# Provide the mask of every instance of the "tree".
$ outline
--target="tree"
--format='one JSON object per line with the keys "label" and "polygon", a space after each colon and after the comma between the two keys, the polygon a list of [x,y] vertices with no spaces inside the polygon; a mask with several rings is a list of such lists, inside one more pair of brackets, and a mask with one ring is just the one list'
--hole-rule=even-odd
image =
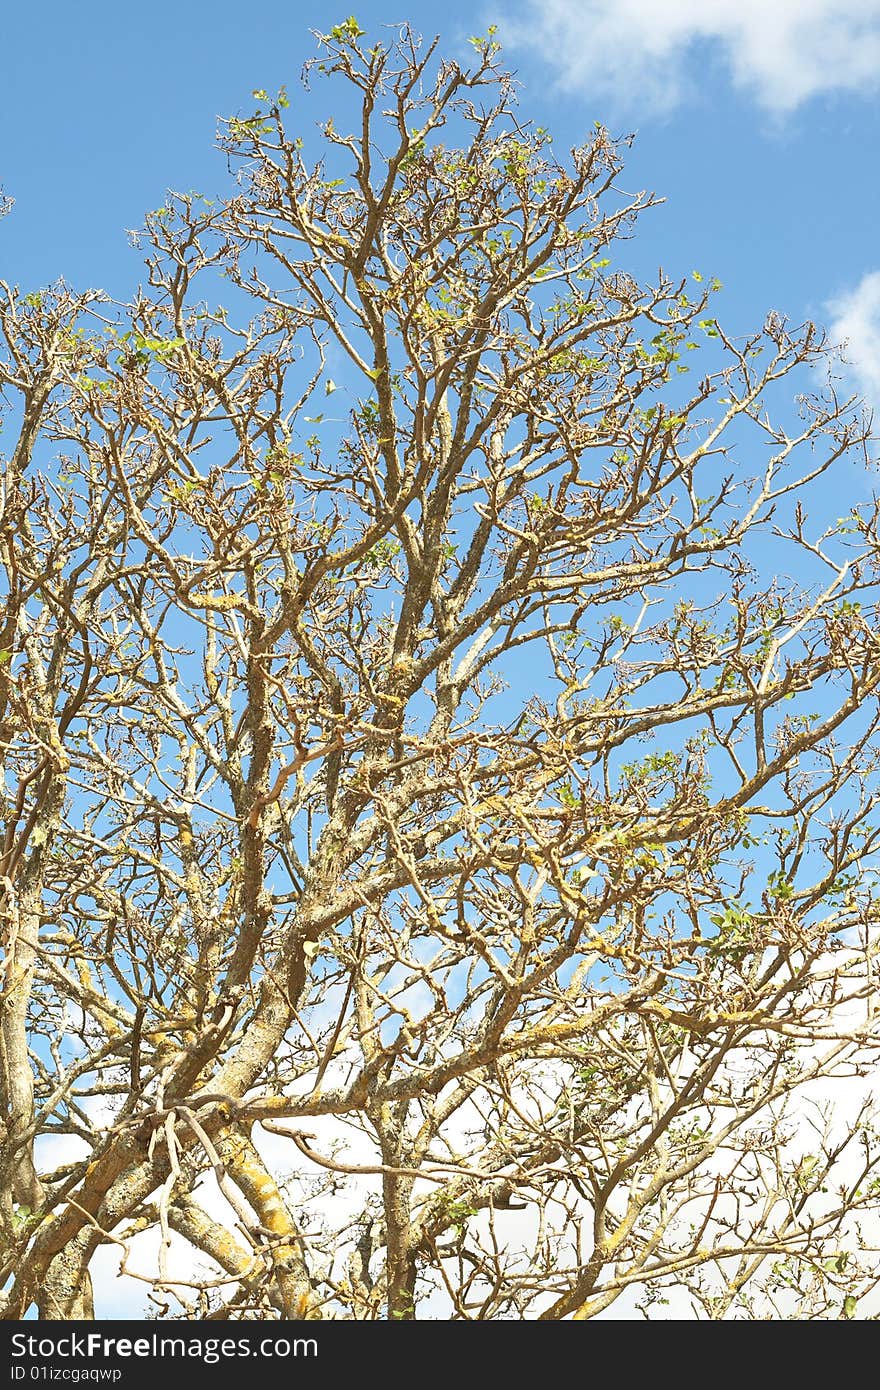
{"label": "tree", "polygon": [[[221,202],[177,193],[145,220],[146,286],[128,307],[59,284],[34,294],[3,286],[4,603],[0,641],[4,943],[0,1075],[4,1317],[92,1317],[90,1261],[108,1243],[147,1285],[160,1315],[235,1318],[587,1317],[671,1308],[692,1316],[850,1317],[872,1306],[878,1150],[866,1077],[875,1061],[878,506],[873,497],[826,525],[835,491],[867,497],[869,422],[836,394],[821,333],[773,315],[745,340],[719,326],[702,276],[641,285],[624,268],[627,235],[654,199],[619,192],[624,145],[599,126],[567,157],[521,116],[491,34],[467,71],[406,31],[375,47],[352,18],[330,31],[306,71],[353,132],[324,120],[317,157],[290,131],[284,91],[222,129],[236,187]],[[156,1265],[138,1252],[148,1231],[159,1233]]]}

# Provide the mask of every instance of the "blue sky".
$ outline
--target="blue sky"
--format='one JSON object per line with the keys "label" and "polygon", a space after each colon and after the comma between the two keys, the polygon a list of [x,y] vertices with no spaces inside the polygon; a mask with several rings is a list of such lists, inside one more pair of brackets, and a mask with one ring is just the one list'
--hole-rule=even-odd
{"label": "blue sky", "polygon": [[[624,180],[629,188],[650,186],[669,201],[647,217],[628,258],[636,273],[705,271],[725,282],[717,312],[734,331],[758,324],[768,308],[819,320],[850,336],[853,371],[867,395],[880,400],[880,199],[875,151],[880,147],[880,0],[645,0],[492,0],[484,5],[448,0],[442,7],[392,0],[361,0],[356,17],[371,31],[405,18],[425,34],[440,33],[448,53],[466,55],[468,34],[493,22],[522,83],[522,110],[553,130],[557,143],[576,143],[596,119],[638,135]],[[294,87],[313,43],[309,31],[345,17],[354,0],[344,0],[338,14],[323,4],[268,0],[251,7],[224,0],[156,0],[137,6],[94,0],[88,8],[47,0],[39,5],[9,7],[4,17],[5,68],[0,96],[0,183],[17,205],[0,226],[0,276],[32,289],[63,276],[75,286],[94,285],[124,298],[137,283],[141,266],[125,235],[171,186],[217,193],[227,186],[224,162],[214,147],[215,118],[249,106],[252,87]]]}
{"label": "blue sky", "polygon": [[[449,0],[441,7],[414,0],[341,0],[340,6],[272,0],[251,6],[226,0],[155,0],[139,5],[97,0],[87,6],[46,0],[4,7],[2,30],[4,60],[0,96],[0,184],[16,205],[0,225],[0,276],[32,291],[62,276],[75,287],[100,286],[121,299],[133,293],[142,271],[126,235],[171,187],[221,194],[231,186],[223,158],[214,147],[217,117],[252,108],[251,89],[289,87],[294,104],[287,127],[295,129],[297,75],[314,46],[310,33],[354,12],[370,33],[404,19],[429,36],[440,32],[446,52],[466,59],[468,34],[494,23],[520,81],[522,113],[552,130],[558,147],[578,143],[598,119],[617,132],[637,131],[623,186],[653,188],[668,201],[645,218],[626,258],[637,274],[704,272],[726,286],[713,308],[735,333],[760,324],[769,309],[830,324],[835,336],[850,336],[850,372],[871,400],[880,403],[880,203],[876,151],[880,146],[880,0]],[[119,1263],[116,1251],[102,1251],[103,1288]],[[117,1292],[114,1312],[140,1309],[140,1287],[128,1304]]]}

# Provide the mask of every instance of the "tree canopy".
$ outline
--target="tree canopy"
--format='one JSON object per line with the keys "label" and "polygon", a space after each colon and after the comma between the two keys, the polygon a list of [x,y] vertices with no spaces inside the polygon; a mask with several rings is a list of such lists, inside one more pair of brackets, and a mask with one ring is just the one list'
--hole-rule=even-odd
{"label": "tree canopy", "polygon": [[822,332],[773,314],[744,338],[728,332],[712,310],[717,281],[689,271],[642,283],[627,270],[628,240],[655,199],[621,191],[625,144],[598,124],[568,153],[522,113],[492,34],[476,40],[467,70],[406,30],[378,44],[351,18],[321,37],[301,95],[254,93],[255,109],[221,127],[232,180],[224,197],[171,193],[140,233],[145,283],[128,306],[66,286],[0,290],[3,437],[0,755],[3,759],[0,1203],[3,1317],[92,1317],[90,1262],[111,1245],[163,1317],[557,1319],[672,1311],[695,1317],[852,1317],[873,1304],[879,1157],[868,1075],[876,1060],[878,510],[869,469],[870,420],[837,390]]}

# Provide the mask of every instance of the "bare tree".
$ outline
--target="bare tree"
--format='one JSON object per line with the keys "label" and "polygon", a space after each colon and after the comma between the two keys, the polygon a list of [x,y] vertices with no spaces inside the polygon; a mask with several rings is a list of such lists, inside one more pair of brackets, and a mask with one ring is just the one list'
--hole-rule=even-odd
{"label": "bare tree", "polygon": [[[868,1079],[880,1042],[875,1010],[878,503],[832,503],[842,493],[868,498],[868,422],[834,392],[821,333],[774,316],[744,341],[728,335],[711,313],[712,281],[637,282],[624,268],[627,237],[653,198],[620,191],[623,145],[600,126],[564,159],[521,113],[490,34],[467,71],[404,32],[374,47],[352,19],[322,37],[312,65],[325,119],[314,156],[304,115],[291,136],[284,91],[223,128],[235,188],[222,202],[175,194],[145,221],[146,287],[127,308],[59,285],[32,295],[2,286],[4,440],[0,744],[5,766],[0,1074],[3,1316],[93,1317],[89,1262],[110,1242],[166,1317],[556,1319],[671,1311],[696,1317],[850,1317],[874,1307],[878,1145]],[[158,1231],[156,1264],[137,1252]]]}

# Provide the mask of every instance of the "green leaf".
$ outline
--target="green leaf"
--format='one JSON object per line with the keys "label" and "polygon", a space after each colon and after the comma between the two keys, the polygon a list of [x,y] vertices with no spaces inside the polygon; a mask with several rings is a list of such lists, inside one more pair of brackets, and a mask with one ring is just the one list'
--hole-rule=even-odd
{"label": "green leaf", "polygon": [[366,31],[360,27],[356,18],[352,15],[343,22],[332,27],[330,33],[332,38],[342,42],[351,42],[364,35]]}

